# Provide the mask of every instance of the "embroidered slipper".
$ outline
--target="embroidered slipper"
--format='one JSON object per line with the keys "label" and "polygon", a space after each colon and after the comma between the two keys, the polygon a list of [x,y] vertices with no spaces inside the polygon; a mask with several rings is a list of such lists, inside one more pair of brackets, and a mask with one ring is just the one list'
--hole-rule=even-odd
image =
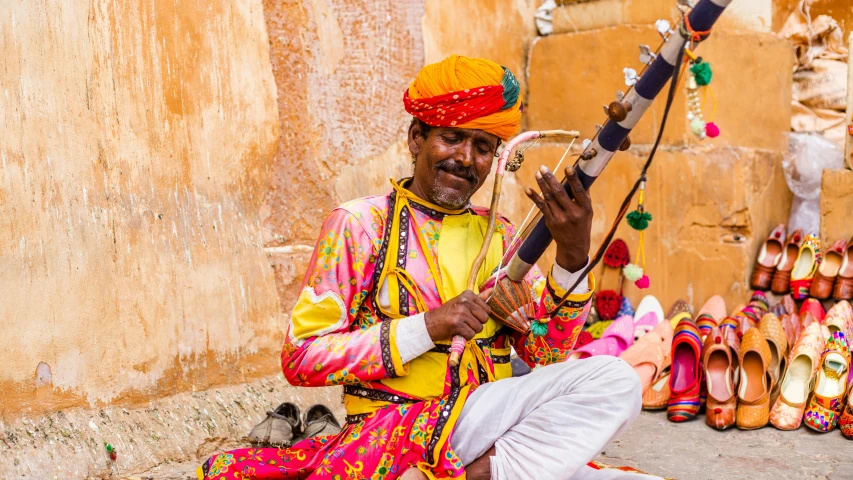
{"label": "embroidered slipper", "polygon": [[[643,297],[638,305],[634,314],[634,320],[636,325],[634,339],[638,339],[651,330],[659,323],[665,319],[663,309],[659,301],[653,295],[648,295]],[[654,317],[645,318],[649,313],[653,313]],[[642,319],[642,323],[638,322]]]}
{"label": "embroidered slipper", "polygon": [[686,318],[680,321],[674,335],[671,352],[672,366],[672,373],[670,377],[670,388],[671,394],[667,409],[667,418],[673,422],[682,422],[692,419],[698,414],[700,407],[700,391],[703,373],[700,359],[702,352],[702,347],[698,327],[692,319]]}
{"label": "embroidered slipper", "polygon": [[300,410],[294,403],[286,402],[281,404],[273,411],[268,411],[267,416],[262,422],[255,426],[247,436],[247,440],[254,446],[273,447],[288,447],[293,444],[294,438],[302,433],[302,422],[300,418]]}
{"label": "embroidered slipper", "polygon": [[827,327],[831,333],[840,332],[844,334],[847,339],[853,339],[853,309],[848,301],[842,300],[835,304],[827,313],[823,322]]}
{"label": "embroidered slipper", "polygon": [[835,332],[827,341],[815,382],[815,387],[804,416],[804,423],[810,428],[821,433],[825,433],[834,429],[842,412],[844,396],[847,390],[847,381],[850,364],[851,356],[847,341],[843,333]]}
{"label": "embroidered slipper", "polygon": [[701,337],[704,341],[705,337],[709,334],[712,328],[717,326],[726,316],[726,307],[724,299],[720,295],[715,295],[708,299],[700,309],[697,315],[696,322],[699,329]]}
{"label": "embroidered slipper", "polygon": [[633,330],[633,319],[628,316],[623,316],[613,321],[602,334],[600,339],[591,342],[573,351],[569,357],[569,360],[574,360],[586,358],[593,356],[603,355],[618,356],[634,343]]}
{"label": "embroidered slipper", "polygon": [[639,339],[619,356],[634,368],[641,380],[642,391],[645,391],[661,377],[664,368],[669,364],[669,352],[673,337],[673,331],[668,322],[660,322],[653,330]]}
{"label": "embroidered slipper", "polygon": [[779,430],[794,430],[800,427],[809,395],[812,390],[815,375],[820,365],[820,357],[825,348],[826,341],[819,324],[813,323],[803,333],[791,350],[787,368],[780,383],[779,396],[771,409],[769,419],[771,424]]}
{"label": "embroidered slipper", "polygon": [[792,295],[795,300],[802,300],[808,297],[811,284],[819,266],[822,260],[820,245],[820,239],[810,234],[805,237],[800,249],[798,256],[791,274],[790,286]]}

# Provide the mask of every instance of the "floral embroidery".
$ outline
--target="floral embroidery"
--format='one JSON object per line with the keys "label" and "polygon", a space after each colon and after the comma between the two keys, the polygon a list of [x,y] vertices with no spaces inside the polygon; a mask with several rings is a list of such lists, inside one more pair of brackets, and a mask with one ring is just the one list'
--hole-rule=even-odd
{"label": "floral embroidery", "polygon": [[[318,264],[321,265],[323,270],[328,271],[340,263],[343,244],[342,238],[334,232],[330,231],[323,239],[321,239],[317,248]],[[348,235],[348,230],[344,230],[344,235]]]}
{"label": "floral embroidery", "polygon": [[379,369],[380,365],[378,358],[374,355],[370,355],[370,357],[360,360],[360,370],[366,371],[368,374],[372,374],[375,371]]}
{"label": "floral embroidery", "polygon": [[369,435],[369,445],[372,447],[382,447],[386,445],[387,439],[387,431],[381,427],[377,427],[376,429],[371,431]]}
{"label": "floral embroidery", "polygon": [[210,467],[208,475],[210,477],[217,476],[228,472],[228,467],[235,463],[234,454],[229,453],[218,455]]}

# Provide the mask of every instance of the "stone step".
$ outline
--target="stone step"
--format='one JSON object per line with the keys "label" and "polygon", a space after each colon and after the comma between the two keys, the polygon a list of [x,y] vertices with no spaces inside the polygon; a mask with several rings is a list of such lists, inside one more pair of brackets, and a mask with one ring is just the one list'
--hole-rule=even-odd
{"label": "stone step", "polygon": [[[567,33],[540,38],[531,48],[528,73],[529,94],[526,112],[527,129],[547,129],[556,128],[577,129],[586,137],[593,137],[594,125],[606,121],[602,106],[613,101],[617,90],[627,91],[622,68],[631,67],[640,71],[639,44],[646,44],[656,48],[661,38],[652,26],[621,25],[576,33]],[[703,140],[702,145],[724,145],[786,151],[787,145],[783,132],[790,131],[790,112],[792,55],[788,42],[766,34],[722,30],[715,33],[697,49],[697,54],[710,62],[714,73],[711,87],[717,98],[717,109],[713,119],[722,132],[718,138]],[[690,131],[686,117],[686,93],[683,81],[677,92],[663,140],[668,145],[694,145],[700,143]],[[667,89],[664,89],[631,135],[634,144],[649,144],[653,142],[661,121]],[[712,103],[710,94],[703,110],[706,121],[711,119]]]}

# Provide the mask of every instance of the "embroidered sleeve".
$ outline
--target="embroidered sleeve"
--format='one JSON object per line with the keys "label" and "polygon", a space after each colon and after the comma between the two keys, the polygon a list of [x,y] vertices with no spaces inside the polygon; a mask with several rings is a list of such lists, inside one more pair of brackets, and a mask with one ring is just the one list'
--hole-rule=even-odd
{"label": "embroidered sleeve", "polygon": [[364,228],[356,214],[337,208],[325,221],[306,274],[302,290],[294,307],[281,358],[284,376],[292,385],[319,386],[352,384],[405,375],[407,371],[397,347],[396,331],[399,320],[389,320],[357,326],[353,323],[371,289],[377,244]]}
{"label": "embroidered sleeve", "polygon": [[[564,361],[572,351],[578,336],[586,320],[590,307],[590,299],[595,287],[591,272],[588,278],[588,292],[569,295],[565,304],[550,318],[546,313],[553,310],[559,300],[567,291],[550,274],[545,278],[538,267],[534,266],[526,278],[532,287],[534,299],[537,299],[537,319],[547,327],[545,334],[537,337],[531,333],[526,336],[516,333],[512,334],[514,348],[521,359],[530,366],[551,364]],[[514,228],[508,224],[505,228],[505,251],[514,233]]]}

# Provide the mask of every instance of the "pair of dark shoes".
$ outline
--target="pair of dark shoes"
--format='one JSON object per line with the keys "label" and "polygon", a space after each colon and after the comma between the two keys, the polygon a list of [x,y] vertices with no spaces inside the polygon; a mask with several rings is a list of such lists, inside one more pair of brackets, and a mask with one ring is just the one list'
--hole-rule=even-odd
{"label": "pair of dark shoes", "polygon": [[304,439],[316,436],[334,435],[340,432],[342,427],[328,408],[320,404],[313,405],[301,416],[299,406],[289,402],[284,402],[273,411],[268,411],[267,416],[263,421],[253,428],[247,437],[254,447],[288,447]]}

